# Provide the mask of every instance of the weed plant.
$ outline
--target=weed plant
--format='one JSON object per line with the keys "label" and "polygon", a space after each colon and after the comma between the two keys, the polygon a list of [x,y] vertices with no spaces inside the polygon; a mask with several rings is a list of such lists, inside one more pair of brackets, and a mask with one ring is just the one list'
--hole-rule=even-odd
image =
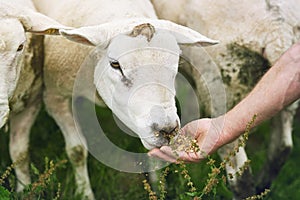
{"label": "weed plant", "polygon": [[[190,175],[186,165],[183,161],[178,160],[175,168],[175,172],[180,171],[182,176],[186,181],[187,190],[183,193],[186,195],[181,195],[180,199],[188,199],[199,200],[206,199],[212,197],[215,199],[217,194],[217,185],[221,182],[226,185],[225,167],[227,163],[232,167],[231,158],[234,157],[239,151],[239,147],[245,147],[246,142],[251,128],[256,118],[256,115],[254,115],[251,121],[247,125],[244,134],[240,138],[236,147],[231,151],[228,154],[218,166],[216,164],[216,160],[210,156],[206,156],[208,161],[205,163],[209,166],[210,170],[208,177],[202,190],[197,189]],[[171,140],[170,145],[172,145],[173,152],[176,156],[176,151],[184,151],[190,153],[199,153],[200,149],[198,145],[196,140],[185,135],[179,133],[176,137],[176,142]],[[160,196],[159,199],[162,200],[166,199],[166,195],[167,193],[165,185],[165,179],[169,170],[168,166],[162,173],[160,177],[159,184],[159,192]],[[241,176],[245,170],[250,166],[250,160],[247,160],[242,167],[240,167],[236,174],[228,174],[228,176],[231,180],[235,176]],[[145,189],[149,194],[149,200],[158,199],[155,192],[152,191],[149,183],[145,179],[144,182]],[[246,200],[263,199],[271,190],[267,189],[260,194],[256,195],[246,198]]]}
{"label": "weed plant", "polygon": [[61,183],[57,179],[55,172],[57,168],[62,166],[68,161],[62,160],[56,163],[51,160],[50,162],[46,156],[45,161],[45,168],[44,172],[40,173],[38,169],[31,162],[31,169],[35,175],[35,181],[31,184],[27,185],[24,190],[20,193],[15,192],[14,187],[15,183],[12,181],[11,187],[11,191],[2,186],[5,181],[9,178],[14,167],[16,167],[24,158],[24,156],[20,156],[20,158],[15,162],[10,165],[0,177],[0,199],[3,200],[20,199],[24,200],[43,199],[47,196],[52,198],[54,200],[58,200],[61,195]]}

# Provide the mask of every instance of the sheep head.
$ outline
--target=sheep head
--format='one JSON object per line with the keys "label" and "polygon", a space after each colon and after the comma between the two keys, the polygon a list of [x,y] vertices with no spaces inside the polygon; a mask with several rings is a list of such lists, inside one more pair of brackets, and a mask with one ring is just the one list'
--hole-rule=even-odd
{"label": "sheep head", "polygon": [[120,120],[139,136],[144,146],[148,149],[159,147],[168,143],[171,135],[175,133],[180,127],[180,122],[175,103],[175,78],[178,71],[178,64],[181,51],[179,45],[180,44],[200,45],[215,44],[218,42],[205,37],[198,33],[190,29],[167,21],[144,19],[125,20],[96,26],[86,27],[70,30],[61,30],[60,33],[68,39],[85,44],[97,46],[100,53],[94,72],[94,83],[99,94],[106,104]]}
{"label": "sheep head", "polygon": [[23,67],[26,44],[26,32],[33,32],[41,34],[58,34],[58,30],[62,28],[68,28],[47,17],[32,10],[13,3],[1,2],[0,9],[0,71],[1,69],[0,78],[0,128],[6,123],[9,113],[9,101],[13,94],[17,84],[22,65]]}

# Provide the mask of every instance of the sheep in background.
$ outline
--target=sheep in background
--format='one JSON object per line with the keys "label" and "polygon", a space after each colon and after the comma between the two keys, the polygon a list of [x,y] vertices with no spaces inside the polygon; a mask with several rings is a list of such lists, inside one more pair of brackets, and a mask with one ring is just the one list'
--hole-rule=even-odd
{"label": "sheep in background", "polygon": [[30,183],[28,163],[28,149],[30,129],[39,111],[42,98],[42,79],[43,51],[43,40],[42,36],[35,36],[29,32],[35,32],[39,34],[58,34],[58,28],[66,28],[53,20],[36,12],[32,2],[28,0],[22,0],[8,1],[0,0],[0,65],[1,69],[0,78],[0,128],[4,126],[8,119],[10,123],[10,138],[9,149],[11,158],[13,162],[20,161],[15,170],[18,181],[17,186],[17,191],[22,191],[25,185]]}

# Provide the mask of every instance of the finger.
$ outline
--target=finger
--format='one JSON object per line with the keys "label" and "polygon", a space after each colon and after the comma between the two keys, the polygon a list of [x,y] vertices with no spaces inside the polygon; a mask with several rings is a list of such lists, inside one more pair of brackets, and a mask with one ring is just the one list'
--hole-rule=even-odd
{"label": "finger", "polygon": [[[163,153],[173,158],[174,159],[176,159],[176,161],[181,160],[185,162],[199,162],[200,160],[200,155],[199,155],[196,153],[187,153],[183,151],[177,152],[174,153],[174,150],[168,146],[164,146],[159,149],[163,152]],[[178,155],[175,155],[176,154]]]}
{"label": "finger", "polygon": [[[201,155],[200,156],[200,152],[195,152],[191,153],[182,151],[177,152],[176,150],[174,153],[174,151],[171,147],[167,146],[162,146],[160,149],[163,153],[177,160],[181,160],[185,162],[194,162],[192,163],[198,162],[204,159],[205,157]],[[175,155],[176,154],[178,155]]]}
{"label": "finger", "polygon": [[197,153],[195,153],[179,152],[178,156],[179,155],[178,159],[186,162],[191,162],[193,163],[198,162],[202,159],[197,155],[195,154]]}
{"label": "finger", "polygon": [[177,157],[174,152],[172,148],[169,146],[162,146],[160,149],[161,151],[170,156],[174,158],[178,158]]}
{"label": "finger", "polygon": [[156,149],[153,149],[149,152],[148,153],[149,156],[158,158],[165,161],[169,162],[174,163],[177,161],[176,158],[172,157],[174,156],[168,156],[170,155],[166,154],[159,149],[155,148]]}

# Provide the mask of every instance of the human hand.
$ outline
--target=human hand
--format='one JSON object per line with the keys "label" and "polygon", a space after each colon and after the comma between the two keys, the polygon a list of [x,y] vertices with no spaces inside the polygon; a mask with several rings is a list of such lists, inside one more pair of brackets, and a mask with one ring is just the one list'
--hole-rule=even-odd
{"label": "human hand", "polygon": [[181,134],[192,139],[196,139],[193,141],[199,146],[199,151],[195,152],[191,152],[175,149],[171,146],[163,146],[159,148],[152,149],[148,154],[151,156],[159,158],[169,162],[176,162],[179,160],[190,162],[198,162],[216,150],[223,145],[221,134],[223,127],[224,122],[223,117],[218,117],[220,118],[215,118],[211,119],[207,118],[196,120],[189,123],[182,128],[179,134]]}

